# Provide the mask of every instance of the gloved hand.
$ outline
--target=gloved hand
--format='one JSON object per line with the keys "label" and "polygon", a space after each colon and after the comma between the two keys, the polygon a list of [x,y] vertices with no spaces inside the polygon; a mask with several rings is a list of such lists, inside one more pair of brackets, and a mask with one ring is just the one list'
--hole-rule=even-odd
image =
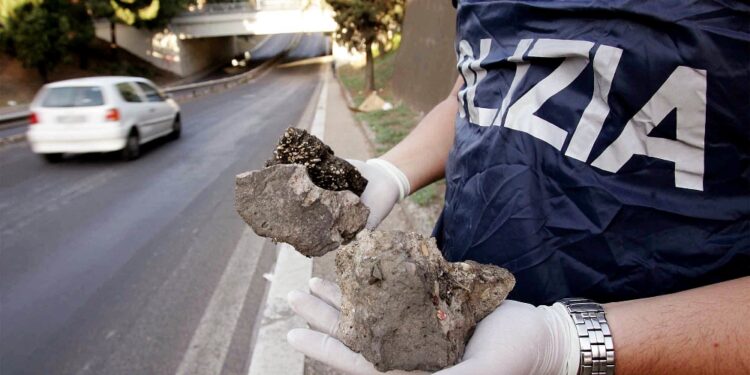
{"label": "gloved hand", "polygon": [[347,159],[348,162],[355,166],[358,170],[368,181],[367,186],[360,198],[363,203],[371,210],[366,224],[366,228],[371,230],[376,228],[380,223],[390,212],[398,201],[409,195],[410,191],[410,185],[408,180],[402,171],[389,162],[382,159],[370,159],[365,162],[358,160]]}
{"label": "gloved hand", "polygon": [[[548,375],[576,374],[580,352],[574,326],[563,306],[559,304],[537,307],[508,299],[479,323],[467,345],[462,361],[455,366],[439,371],[435,375],[531,374]],[[292,329],[287,336],[289,343],[307,356],[347,373],[361,375],[381,374],[362,355],[353,352],[336,338],[341,298],[340,290],[336,284],[314,277],[309,283],[312,295],[296,291],[289,293],[288,300],[293,310],[307,321],[312,329]],[[414,374],[419,372],[391,371],[387,374]]]}

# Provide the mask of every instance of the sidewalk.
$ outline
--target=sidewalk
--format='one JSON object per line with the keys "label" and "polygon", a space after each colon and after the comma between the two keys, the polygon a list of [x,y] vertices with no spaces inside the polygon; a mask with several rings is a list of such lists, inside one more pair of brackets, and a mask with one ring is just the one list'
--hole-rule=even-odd
{"label": "sidewalk", "polygon": [[[354,118],[347,106],[347,101],[343,95],[338,81],[328,69],[323,77],[328,81],[328,88],[327,111],[325,125],[325,141],[339,157],[365,160],[373,156],[374,152],[361,127]],[[325,256],[313,259],[313,277],[319,277],[330,280],[335,280],[335,252],[331,252]],[[382,230],[412,230],[405,212],[399,204],[394,209],[378,228]],[[309,358],[305,358],[305,375],[337,375],[341,373]]]}
{"label": "sidewalk", "polygon": [[[304,356],[290,347],[286,341],[286,334],[290,329],[305,326],[304,321],[290,310],[286,300],[287,293],[293,290],[308,290],[307,283],[311,276],[335,281],[335,251],[323,257],[310,259],[303,256],[284,243],[275,247],[279,254],[273,272],[270,276],[271,282],[265,298],[265,306],[257,321],[257,333],[251,353],[249,375],[337,375],[342,374],[325,365]],[[362,128],[349,111],[346,100],[337,79],[333,76],[327,65],[321,67],[321,82],[319,93],[311,99],[299,122],[298,127],[310,129],[310,133],[323,139],[334,151],[337,156],[365,160],[375,154]],[[413,230],[408,216],[399,203],[378,228],[384,230]]]}

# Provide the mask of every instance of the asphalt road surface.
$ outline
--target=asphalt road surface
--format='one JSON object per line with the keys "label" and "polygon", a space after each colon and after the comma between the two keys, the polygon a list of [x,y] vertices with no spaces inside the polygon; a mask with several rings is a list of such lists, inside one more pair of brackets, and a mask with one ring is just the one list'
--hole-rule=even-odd
{"label": "asphalt road surface", "polygon": [[[319,42],[325,40],[322,34],[299,35],[297,34],[281,34],[269,36],[263,41],[258,44],[251,52],[251,58],[247,63],[247,67],[232,67],[231,60],[227,61],[225,65],[219,67],[207,74],[199,76],[194,79],[181,81],[180,84],[196,83],[197,82],[225,78],[234,75],[241,74],[256,67],[264,62],[281,54],[292,46],[294,42],[298,41],[303,42],[302,38],[307,39],[313,37],[307,43],[312,42],[320,50]],[[298,48],[294,48],[288,52],[301,53],[300,58],[315,57],[308,49],[313,47],[304,45],[300,43]],[[245,55],[239,54],[236,59],[242,59]],[[304,48],[304,52],[299,50]]]}
{"label": "asphalt road surface", "polygon": [[[222,374],[246,374],[254,324],[267,284],[262,274],[271,270],[276,254],[268,243],[248,233],[233,207],[234,176],[242,171],[260,168],[284,129],[297,124],[320,81],[321,65],[312,64],[273,69],[248,84],[182,104],[183,137],[176,141],[157,141],[147,145],[140,159],[127,163],[110,154],[72,156],[60,164],[47,164],[23,143],[3,147],[0,152],[0,374],[175,374],[179,368],[189,374],[197,361],[192,350],[209,340],[213,356],[200,358]],[[220,301],[241,302],[238,306],[222,306]],[[244,298],[226,298],[229,292]],[[218,297],[219,305],[210,307]]]}

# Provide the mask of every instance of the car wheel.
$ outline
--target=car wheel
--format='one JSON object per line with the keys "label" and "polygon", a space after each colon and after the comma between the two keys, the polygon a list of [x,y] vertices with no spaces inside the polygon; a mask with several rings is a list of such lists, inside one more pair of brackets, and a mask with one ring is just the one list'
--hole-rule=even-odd
{"label": "car wheel", "polygon": [[172,131],[169,135],[169,139],[174,140],[179,139],[181,135],[181,121],[179,116],[177,116],[174,121],[172,125]]}
{"label": "car wheel", "polygon": [[42,154],[42,156],[46,162],[51,163],[58,163],[62,161],[63,161],[63,154],[61,153],[49,153],[45,154]]}
{"label": "car wheel", "polygon": [[122,149],[121,154],[122,158],[127,161],[137,159],[140,155],[140,142],[139,137],[137,132],[131,131],[126,141],[125,147]]}

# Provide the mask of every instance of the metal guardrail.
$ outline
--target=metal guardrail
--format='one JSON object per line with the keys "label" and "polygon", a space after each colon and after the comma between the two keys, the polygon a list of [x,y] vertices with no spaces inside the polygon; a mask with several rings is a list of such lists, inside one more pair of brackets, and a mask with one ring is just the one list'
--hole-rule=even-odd
{"label": "metal guardrail", "polygon": [[5,124],[23,119],[30,116],[31,112],[27,109],[23,110],[0,115],[0,129],[9,128],[4,126]]}
{"label": "metal guardrail", "polygon": [[185,12],[180,13],[179,16],[200,16],[210,14],[236,13],[253,12],[258,10],[257,5],[247,2],[230,2],[228,3],[214,3],[206,4],[200,7],[192,6]]}
{"label": "metal guardrail", "polygon": [[256,1],[245,1],[218,3],[211,3],[200,6],[192,6],[186,11],[179,14],[182,17],[199,16],[215,14],[237,13],[241,13],[262,11],[285,10],[301,10],[306,8],[310,4],[308,0],[258,0]]}
{"label": "metal guardrail", "polygon": [[310,0],[257,0],[257,8],[260,10],[293,10],[295,9],[300,10],[305,8],[310,5]]}
{"label": "metal guardrail", "polygon": [[224,78],[201,82],[165,88],[164,92],[172,95],[175,100],[179,101],[204,95],[215,91],[218,89],[225,89],[233,87],[237,85],[245,83],[264,71],[275,63],[281,58],[283,54],[263,63],[257,67],[247,72],[233,76]]}

